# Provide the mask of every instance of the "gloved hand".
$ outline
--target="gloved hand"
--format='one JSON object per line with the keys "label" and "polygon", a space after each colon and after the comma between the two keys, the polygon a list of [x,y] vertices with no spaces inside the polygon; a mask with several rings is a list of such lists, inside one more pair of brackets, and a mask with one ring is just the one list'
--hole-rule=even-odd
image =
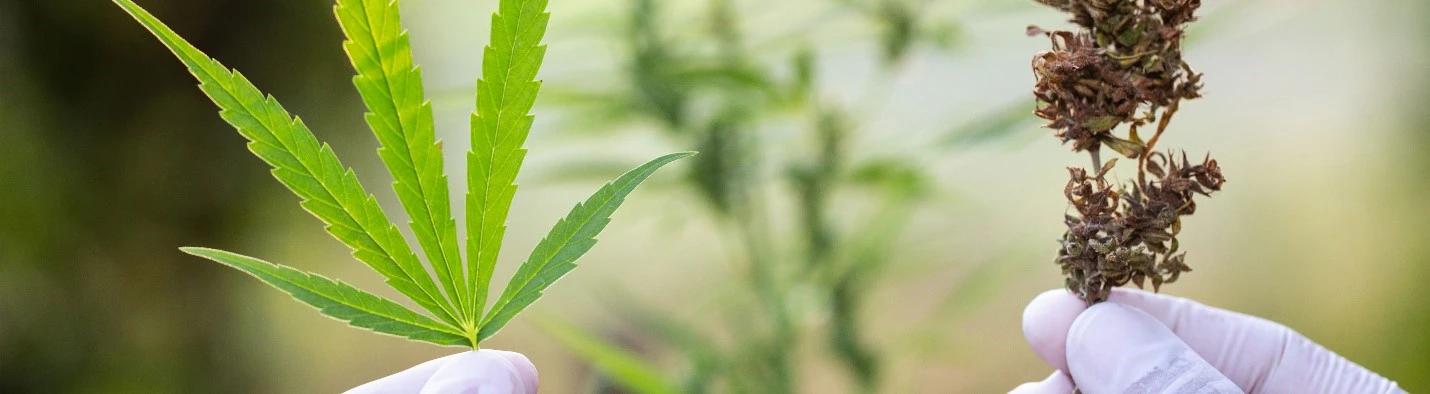
{"label": "gloved hand", "polygon": [[538,381],[535,367],[527,358],[519,353],[495,350],[479,350],[455,354],[431,360],[408,369],[349,390],[346,394],[537,394]]}
{"label": "gloved hand", "polygon": [[1066,290],[1052,290],[1039,295],[1025,309],[1022,326],[1028,343],[1043,360],[1058,370],[1041,382],[1024,383],[1011,392],[1023,394],[1069,394],[1075,386],[1084,393],[1376,393],[1404,393],[1395,383],[1341,357],[1284,326],[1268,320],[1206,306],[1187,299],[1129,289],[1115,289],[1107,301],[1090,307]]}

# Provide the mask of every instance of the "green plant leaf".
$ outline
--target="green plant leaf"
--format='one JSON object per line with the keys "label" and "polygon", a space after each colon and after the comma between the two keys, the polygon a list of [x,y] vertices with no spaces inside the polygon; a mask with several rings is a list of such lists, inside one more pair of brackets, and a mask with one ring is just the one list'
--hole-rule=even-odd
{"label": "green plant leaf", "polygon": [[651,394],[678,393],[679,386],[665,379],[663,373],[659,368],[620,346],[586,331],[569,323],[552,318],[542,318],[536,320],[538,328],[586,361],[621,387],[634,393]]}
{"label": "green plant leaf", "polygon": [[382,145],[379,155],[392,174],[396,193],[410,219],[413,232],[463,323],[474,327],[477,314],[469,314],[464,305],[468,300],[463,268],[456,238],[456,225],[451,213],[447,178],[443,171],[443,158],[439,144],[435,141],[432,109],[424,94],[420,69],[413,64],[407,32],[401,28],[397,1],[340,0],[333,10],[347,38],[343,45],[357,74],[353,81],[369,111],[364,117]]}
{"label": "green plant leaf", "polygon": [[477,81],[475,110],[471,116],[471,133],[472,149],[468,153],[467,233],[468,267],[467,293],[473,298],[467,305],[466,313],[474,319],[481,314],[486,303],[491,277],[503,240],[506,219],[517,188],[515,181],[526,152],[522,147],[530,130],[534,118],[529,113],[541,84],[535,80],[547,47],[541,44],[549,18],[546,0],[500,0],[498,12],[492,16],[490,43],[483,50],[482,77]]}
{"label": "green plant leaf", "polygon": [[204,248],[186,247],[180,249],[189,254],[201,257],[241,270],[311,306],[318,309],[324,314],[345,322],[353,326],[395,336],[447,346],[469,346],[469,339],[457,330],[403,307],[395,302],[353,287],[343,282],[226,251]]}
{"label": "green plant leaf", "polygon": [[129,0],[114,0],[176,55],[199,81],[201,90],[221,109],[220,115],[249,141],[248,146],[253,153],[273,167],[274,176],[302,199],[302,206],[325,223],[329,233],[354,250],[353,255],[385,277],[388,284],[449,324],[459,325],[457,315],[397,229],[388,219],[373,197],[365,191],[352,171],[341,163],[328,145],[319,143],[300,119],[293,117],[273,98],[262,93],[240,73],[231,71],[195,48],[150,14]]}
{"label": "green plant leaf", "polygon": [[631,294],[614,288],[610,293],[615,295],[602,298],[618,319],[629,322],[639,330],[636,334],[643,338],[666,345],[684,355],[690,364],[686,371],[686,376],[681,379],[681,392],[694,394],[710,392],[714,378],[726,368],[728,362],[714,339],[686,321],[682,321],[669,313],[660,311]]}
{"label": "green plant leaf", "polygon": [[1038,118],[1033,115],[1034,106],[1024,100],[1018,100],[1003,105],[992,111],[979,116],[957,128],[950,131],[934,143],[937,147],[947,149],[964,149],[1006,139],[1023,134],[1027,131],[1038,129],[1035,122]]}
{"label": "green plant leaf", "polygon": [[497,332],[518,313],[541,297],[544,290],[574,268],[576,260],[592,248],[596,242],[596,237],[610,220],[610,216],[623,203],[626,196],[659,168],[676,160],[694,155],[694,152],[680,152],[659,157],[632,170],[602,187],[584,202],[576,205],[565,218],[561,219],[538,244],[529,257],[518,269],[498,300],[486,315],[480,329],[479,340],[489,337]]}

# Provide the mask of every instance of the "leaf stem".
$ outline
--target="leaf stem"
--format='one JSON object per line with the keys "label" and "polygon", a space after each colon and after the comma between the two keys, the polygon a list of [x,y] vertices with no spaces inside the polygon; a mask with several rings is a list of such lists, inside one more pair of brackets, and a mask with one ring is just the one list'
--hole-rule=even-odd
{"label": "leaf stem", "polygon": [[1156,144],[1161,136],[1168,126],[1171,119],[1175,114],[1179,108],[1180,100],[1174,100],[1163,112],[1159,118],[1157,128],[1153,135],[1147,142],[1144,150],[1138,160],[1138,179],[1137,186],[1140,190],[1145,182],[1145,166],[1147,161],[1154,149]]}
{"label": "leaf stem", "polygon": [[793,353],[792,346],[796,343],[797,333],[792,322],[784,282],[779,277],[778,264],[773,257],[772,248],[764,241],[770,239],[769,223],[764,220],[765,214],[751,203],[758,199],[744,198],[745,202],[738,211],[736,219],[743,242],[749,255],[752,279],[757,295],[765,305],[765,310],[774,326],[771,354],[771,364],[779,393],[794,393],[794,387],[789,355]]}
{"label": "leaf stem", "polygon": [[473,351],[480,350],[480,342],[481,340],[479,328],[479,324],[469,324],[464,321],[463,332],[469,342],[470,347]]}

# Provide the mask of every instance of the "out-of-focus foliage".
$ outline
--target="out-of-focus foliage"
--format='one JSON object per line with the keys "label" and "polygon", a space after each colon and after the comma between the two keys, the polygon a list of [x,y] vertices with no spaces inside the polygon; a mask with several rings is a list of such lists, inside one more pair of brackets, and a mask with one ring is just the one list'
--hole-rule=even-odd
{"label": "out-of-focus foliage", "polygon": [[[1390,314],[1381,331],[1372,334],[1384,355],[1366,364],[1372,368],[1398,380],[1402,387],[1411,392],[1430,390],[1430,341],[1430,335],[1418,334],[1430,326],[1430,303],[1422,301],[1430,298],[1430,286],[1426,286],[1426,279],[1430,277],[1430,242],[1403,242],[1409,257],[1400,266],[1404,271],[1397,274],[1399,288],[1406,289],[1387,310]],[[1395,109],[1403,112],[1404,141],[1389,141],[1390,144],[1404,143],[1399,153],[1406,156],[1405,173],[1400,176],[1408,180],[1391,189],[1402,194],[1405,200],[1394,206],[1403,210],[1405,238],[1423,240],[1430,232],[1430,207],[1425,204],[1424,196],[1430,194],[1430,138],[1430,109],[1420,103],[1430,98],[1430,72],[1404,76],[1413,83],[1406,91],[1397,93],[1406,97]],[[1413,24],[1415,31],[1405,36],[1420,38],[1414,43],[1410,43],[1404,58],[1406,62],[1398,65],[1407,70],[1430,70],[1430,24]],[[1408,12],[1416,21],[1430,19],[1430,4],[1422,2],[1407,2],[1406,9],[1398,9],[1394,12]]]}
{"label": "out-of-focus foliage", "polygon": [[665,378],[659,367],[641,359],[641,357],[602,338],[595,336],[567,323],[554,320],[547,320],[539,324],[542,330],[588,361],[595,367],[615,380],[620,382],[622,387],[634,393],[649,394],[672,393],[677,392],[678,386]]}
{"label": "out-of-focus foliage", "polygon": [[[869,102],[844,102],[827,97],[816,82],[820,75],[818,46],[797,43],[806,38],[780,37],[797,44],[772,46],[747,40],[752,33],[735,1],[715,0],[706,3],[696,26],[675,26],[663,22],[666,4],[652,0],[631,0],[623,43],[625,84],[568,87],[564,102],[578,114],[576,124],[600,123],[605,129],[643,123],[655,123],[669,143],[701,151],[687,177],[687,187],[704,198],[709,216],[742,254],[730,262],[741,270],[740,294],[719,313],[746,314],[727,328],[677,329],[688,326],[630,302],[614,302],[611,310],[638,317],[630,321],[687,360],[679,379],[686,382],[683,391],[806,392],[798,373],[809,361],[808,347],[840,364],[851,385],[864,392],[881,391],[886,360],[871,338],[890,334],[869,332],[865,308],[871,295],[888,284],[881,275],[900,257],[896,247],[913,213],[929,202],[935,190],[923,160],[949,148],[1008,135],[1031,115],[1022,105],[979,123],[989,130],[970,130],[915,151],[893,155],[853,143],[878,125],[864,124],[857,116]],[[934,22],[922,16],[923,1],[834,1],[825,5],[846,18],[879,26],[881,76],[896,74],[916,42],[947,42],[924,27]],[[651,379],[608,366],[615,345],[592,346],[593,335],[572,335],[565,325],[552,333],[589,360],[617,384],[644,393]],[[836,208],[835,199],[854,198],[873,208],[862,214]],[[771,212],[781,203],[792,204],[791,214]]]}

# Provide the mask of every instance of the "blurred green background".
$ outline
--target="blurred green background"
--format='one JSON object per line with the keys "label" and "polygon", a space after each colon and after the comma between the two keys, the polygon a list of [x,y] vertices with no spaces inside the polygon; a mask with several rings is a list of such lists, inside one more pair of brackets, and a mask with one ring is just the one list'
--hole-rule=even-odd
{"label": "blurred green background", "polygon": [[[506,243],[509,251],[529,248],[563,212],[619,169],[666,150],[695,148],[706,153],[636,192],[577,272],[553,287],[535,309],[485,346],[527,353],[541,371],[543,392],[621,392],[623,378],[602,378],[616,347],[691,390],[774,392],[720,380],[748,377],[794,392],[1002,392],[1050,371],[1022,342],[1021,307],[1039,292],[1062,284],[1052,259],[1062,227],[1064,166],[1084,164],[1031,119],[1029,60],[1047,41],[1023,36],[1024,25],[1063,26],[1060,14],[1025,0],[554,0],[543,91]],[[108,1],[0,0],[0,393],[336,392],[453,351],[350,329],[228,268],[180,254],[178,245],[216,246],[337,277],[389,296],[377,275],[353,261],[253,158],[170,54]],[[1185,104],[1162,145],[1215,154],[1231,182],[1186,223],[1181,242],[1195,271],[1164,291],[1278,321],[1416,392],[1430,390],[1430,206],[1430,27],[1430,3],[1417,0],[1206,0],[1185,57],[1205,75],[1207,97]],[[243,72],[331,143],[394,217],[401,215],[367,129],[327,1],[139,1],[206,52]],[[472,91],[495,0],[404,0],[403,16],[428,85],[450,169],[462,169]],[[501,261],[497,280],[510,275],[521,256],[510,251]],[[610,350],[572,346],[590,339]]]}

